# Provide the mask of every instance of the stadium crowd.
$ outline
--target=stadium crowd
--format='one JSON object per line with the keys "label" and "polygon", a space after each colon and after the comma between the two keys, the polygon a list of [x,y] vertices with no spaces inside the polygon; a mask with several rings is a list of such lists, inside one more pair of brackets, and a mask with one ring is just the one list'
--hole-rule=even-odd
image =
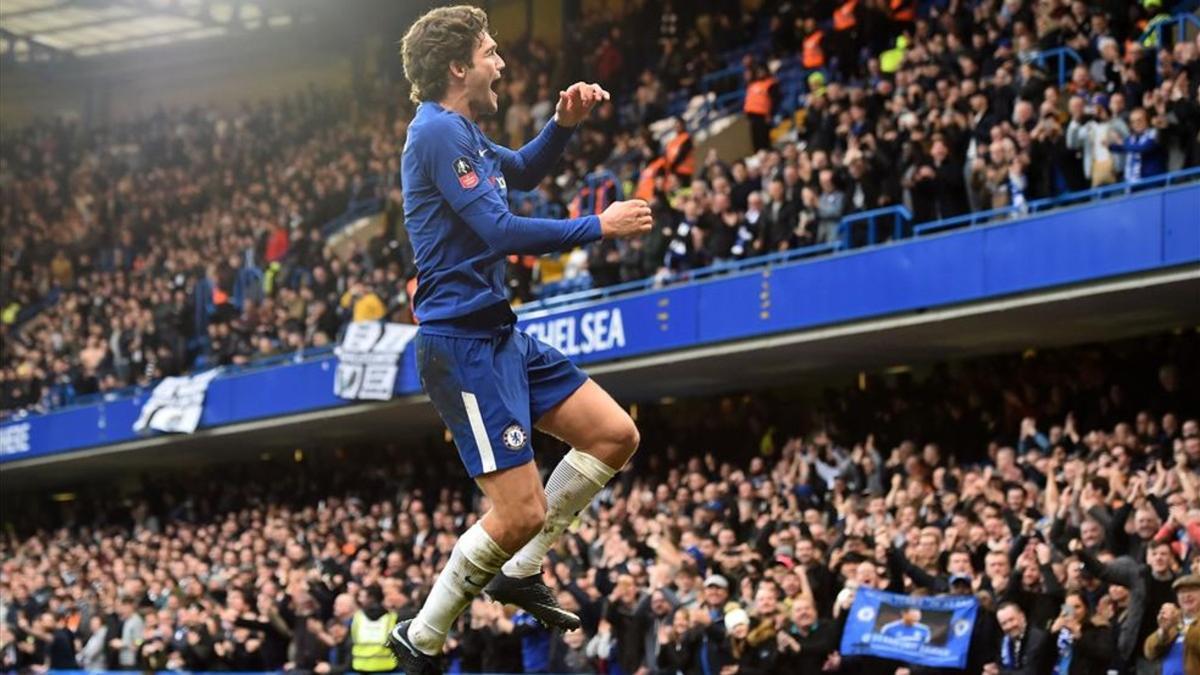
{"label": "stadium crowd", "polygon": [[[843,217],[882,206],[904,203],[918,222],[1027,203],[1031,200],[1200,164],[1200,39],[1176,42],[1170,29],[1143,39],[1142,32],[1185,4],[998,0],[934,2],[916,13],[911,2],[767,3],[753,11],[738,4],[630,3],[626,14],[606,9],[571,24],[570,40],[597,48],[557,54],[535,39],[511,41],[498,114],[482,126],[491,138],[515,146],[532,136],[553,112],[553,83],[579,78],[600,81],[619,95],[585,123],[557,172],[531,194],[512,194],[515,209],[552,214],[598,211],[612,199],[634,194],[653,202],[657,226],[645,240],[598,243],[566,257],[565,277],[587,274],[596,286],[651,277],[672,278],[704,265],[833,241]],[[208,108],[162,112],[100,130],[51,121],[5,137],[0,145],[0,223],[6,242],[0,273],[0,410],[49,409],[87,394],[140,385],[199,367],[241,363],[336,341],[341,325],[353,319],[411,320],[408,304],[415,281],[396,181],[406,122],[410,115],[392,54],[377,78],[352,96],[313,91],[231,112]],[[750,44],[744,74],[717,82],[717,90],[751,84],[744,111],[756,123],[755,154],[734,161],[698,151],[684,120],[660,135],[673,93],[704,95],[706,75],[723,69],[722,52]],[[387,218],[383,234],[341,256],[327,248],[323,226],[362,198],[382,200]],[[544,262],[514,257],[510,282],[515,300],[530,299],[534,281],[550,279]],[[1070,46],[1084,59],[1061,87],[1038,51]],[[781,83],[773,76],[805,78],[792,116],[781,119]]]}
{"label": "stadium crowd", "polygon": [[51,407],[85,394],[154,381],[205,364],[227,364],[331,342],[344,315],[361,314],[360,299],[371,294],[373,318],[385,315],[381,299],[403,294],[408,277],[403,260],[380,248],[350,261],[337,258],[326,248],[320,227],[375,190],[369,178],[397,168],[399,147],[391,130],[396,117],[380,111],[371,120],[351,124],[351,100],[316,91],[223,114],[207,109],[162,112],[126,125],[86,132],[68,123],[41,124],[6,142],[0,180],[4,196],[0,217],[6,243],[3,253],[4,337],[0,408]]}
{"label": "stadium crowd", "polygon": [[[981,359],[915,376],[872,377],[808,403],[768,392],[642,408],[643,450],[576,521],[546,564],[544,579],[585,623],[579,632],[551,634],[522,612],[477,599],[450,636],[445,659],[458,671],[658,674],[809,673],[919,673],[920,667],[839,653],[842,625],[859,587],[913,594],[974,594],[982,604],[967,657],[971,673],[1147,673],[1167,663],[1156,645],[1169,645],[1200,611],[1192,594],[1200,546],[1200,390],[1181,374],[1200,368],[1200,337],[1194,332],[1110,344]],[[289,466],[244,464],[152,475],[117,499],[105,483],[88,485],[55,513],[28,502],[0,544],[0,670],[115,669],[346,671],[357,653],[349,638],[356,621],[414,614],[460,532],[488,508],[456,466],[453,449],[438,440],[423,452],[408,444],[317,453]],[[560,449],[539,438],[542,467]]]}

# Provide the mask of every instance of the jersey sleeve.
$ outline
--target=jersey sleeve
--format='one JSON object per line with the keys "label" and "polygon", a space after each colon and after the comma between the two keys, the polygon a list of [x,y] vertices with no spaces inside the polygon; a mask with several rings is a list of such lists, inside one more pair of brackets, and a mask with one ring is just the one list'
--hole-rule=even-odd
{"label": "jersey sleeve", "polygon": [[601,238],[601,227],[597,215],[565,220],[523,217],[512,214],[506,202],[483,174],[479,161],[479,152],[468,129],[455,122],[446,122],[433,128],[423,160],[432,179],[440,193],[464,222],[494,251],[501,254],[541,254],[569,249]]}
{"label": "jersey sleeve", "polygon": [[479,162],[479,151],[468,128],[458,120],[444,120],[423,132],[424,147],[420,157],[427,174],[442,196],[457,213],[469,204],[490,192],[495,193],[495,187],[486,179]]}
{"label": "jersey sleeve", "polygon": [[543,127],[539,134],[519,149],[515,151],[497,144],[492,144],[493,149],[500,158],[503,173],[508,183],[517,190],[532,190],[548,173],[557,159],[561,156],[575,129],[559,126],[555,120],[551,118]]}
{"label": "jersey sleeve", "polygon": [[602,234],[599,217],[594,215],[562,220],[518,216],[512,213],[496,191],[492,190],[476,200],[470,202],[458,213],[464,221],[495,252],[506,255],[517,254],[542,254],[565,250],[599,240]]}

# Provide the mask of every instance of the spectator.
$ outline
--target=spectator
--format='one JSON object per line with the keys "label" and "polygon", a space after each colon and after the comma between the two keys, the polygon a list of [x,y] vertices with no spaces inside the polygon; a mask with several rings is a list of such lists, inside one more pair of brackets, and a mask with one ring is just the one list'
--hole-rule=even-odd
{"label": "spectator", "polygon": [[1067,147],[1082,149],[1083,172],[1091,182],[1092,188],[1115,182],[1118,167],[1108,145],[1113,137],[1123,139],[1129,135],[1129,130],[1122,119],[1110,117],[1107,97],[1103,95],[1096,95],[1089,105],[1085,105],[1082,98],[1074,98],[1070,99],[1071,120],[1067,135]]}
{"label": "spectator", "polygon": [[20,663],[20,651],[16,639],[16,635],[12,628],[6,623],[0,623],[0,670],[7,672],[13,672],[17,671]]}
{"label": "spectator", "polygon": [[745,79],[747,83],[743,111],[746,115],[750,125],[752,147],[757,152],[771,147],[770,132],[780,94],[777,80],[772,76],[766,66],[756,63],[750,69]]}
{"label": "spectator", "polygon": [[1135,181],[1153,177],[1165,171],[1165,162],[1159,139],[1159,129],[1149,127],[1147,110],[1143,108],[1135,108],[1130,114],[1130,134],[1124,139],[1120,138],[1116,130],[1112,130],[1109,135],[1109,150],[1127,155],[1125,162],[1125,180]]}
{"label": "spectator", "polygon": [[819,182],[820,190],[817,206],[817,232],[816,239],[817,243],[826,243],[834,240],[838,235],[838,226],[846,210],[845,194],[835,184],[833,170],[825,169],[820,172]]}
{"label": "spectator", "polygon": [[1050,626],[1050,634],[1056,641],[1055,671],[1079,675],[1089,673],[1107,672],[1114,663],[1115,650],[1110,629],[1106,624],[1097,624],[1081,593],[1075,592],[1067,595],[1061,613]]}
{"label": "spectator", "polygon": [[913,186],[914,222],[951,218],[967,212],[967,206],[962,167],[949,158],[949,149],[945,140],[940,138],[935,138],[930,149],[930,163],[921,166],[917,170]]}
{"label": "spectator", "polygon": [[387,636],[398,620],[396,616],[383,607],[383,589],[376,583],[363,590],[367,601],[361,609],[353,615],[349,631],[351,650],[350,668],[357,672],[380,672],[389,671],[394,668],[394,661],[390,652],[386,645]]}
{"label": "spectator", "polygon": [[750,619],[744,609],[735,609],[725,615],[724,620],[726,636],[721,652],[722,669],[727,672],[744,673],[751,675],[772,672],[777,658],[777,650],[773,636],[760,643],[754,643],[750,638]]}
{"label": "spectator", "polygon": [[1195,575],[1184,575],[1173,584],[1180,604],[1165,603],[1157,614],[1157,628],[1145,639],[1144,654],[1149,661],[1157,664],[1162,675],[1175,675],[1195,671],[1200,665],[1200,625],[1196,621],[1200,612],[1200,578]]}
{"label": "spectator", "polygon": [[674,134],[666,145],[664,155],[667,169],[685,185],[689,183],[695,171],[693,142],[683,118],[675,118]]}
{"label": "spectator", "polygon": [[78,667],[90,672],[97,672],[105,670],[107,659],[105,652],[107,642],[106,638],[107,632],[105,623],[100,616],[92,616],[89,620],[89,636],[78,656]]}
{"label": "spectator", "polygon": [[1045,631],[1029,624],[1024,613],[1016,603],[1002,603],[997,610],[997,616],[1003,635],[1000,645],[998,662],[987,664],[983,672],[989,675],[1014,673],[1030,674],[1050,672],[1054,668],[1055,658],[1054,642]]}
{"label": "spectator", "polygon": [[797,208],[794,204],[787,202],[784,196],[784,182],[780,177],[771,180],[768,186],[767,199],[763,216],[764,223],[759,234],[759,250],[771,252],[784,250],[790,246],[792,235],[797,226]]}
{"label": "spectator", "polygon": [[780,671],[803,673],[825,671],[830,655],[838,649],[838,636],[833,625],[827,621],[823,622],[819,620],[815,606],[811,598],[801,597],[793,602],[792,607],[791,621],[786,630],[779,632],[777,638],[779,656],[777,666]]}
{"label": "spectator", "polygon": [[119,637],[112,638],[109,643],[109,648],[117,653],[116,661],[120,670],[135,670],[138,665],[138,649],[143,638],[144,630],[144,622],[136,607],[135,599],[127,596],[122,598],[118,604],[117,617],[119,621],[118,630]]}

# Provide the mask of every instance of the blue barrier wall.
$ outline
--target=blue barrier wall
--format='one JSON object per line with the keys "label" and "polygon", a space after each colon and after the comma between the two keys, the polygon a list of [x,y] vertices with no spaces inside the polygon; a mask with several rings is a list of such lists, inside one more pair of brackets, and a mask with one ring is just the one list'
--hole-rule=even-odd
{"label": "blue barrier wall", "polygon": [[[611,360],[972,301],[1156,269],[1200,262],[1200,184],[1190,184],[1029,218],[902,241],[897,243],[614,298],[523,313],[520,326],[585,365]],[[336,358],[331,355],[305,362],[218,377],[210,386],[201,425],[207,428],[346,405],[332,394]],[[148,393],[9,421],[0,426],[0,463],[137,439],[131,428]],[[415,394],[420,390],[410,349],[397,377],[396,394]]]}

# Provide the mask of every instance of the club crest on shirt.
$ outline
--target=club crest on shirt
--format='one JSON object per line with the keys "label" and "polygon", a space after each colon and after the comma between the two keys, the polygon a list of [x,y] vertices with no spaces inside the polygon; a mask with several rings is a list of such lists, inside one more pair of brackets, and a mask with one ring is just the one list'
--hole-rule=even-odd
{"label": "club crest on shirt", "polygon": [[502,439],[506,447],[510,450],[517,450],[522,448],[526,445],[527,439],[526,433],[520,425],[516,424],[511,424],[502,431]]}
{"label": "club crest on shirt", "polygon": [[479,182],[478,177],[469,160],[466,156],[461,156],[453,160],[452,167],[457,177],[461,187],[465,189],[470,189],[476,186]]}

